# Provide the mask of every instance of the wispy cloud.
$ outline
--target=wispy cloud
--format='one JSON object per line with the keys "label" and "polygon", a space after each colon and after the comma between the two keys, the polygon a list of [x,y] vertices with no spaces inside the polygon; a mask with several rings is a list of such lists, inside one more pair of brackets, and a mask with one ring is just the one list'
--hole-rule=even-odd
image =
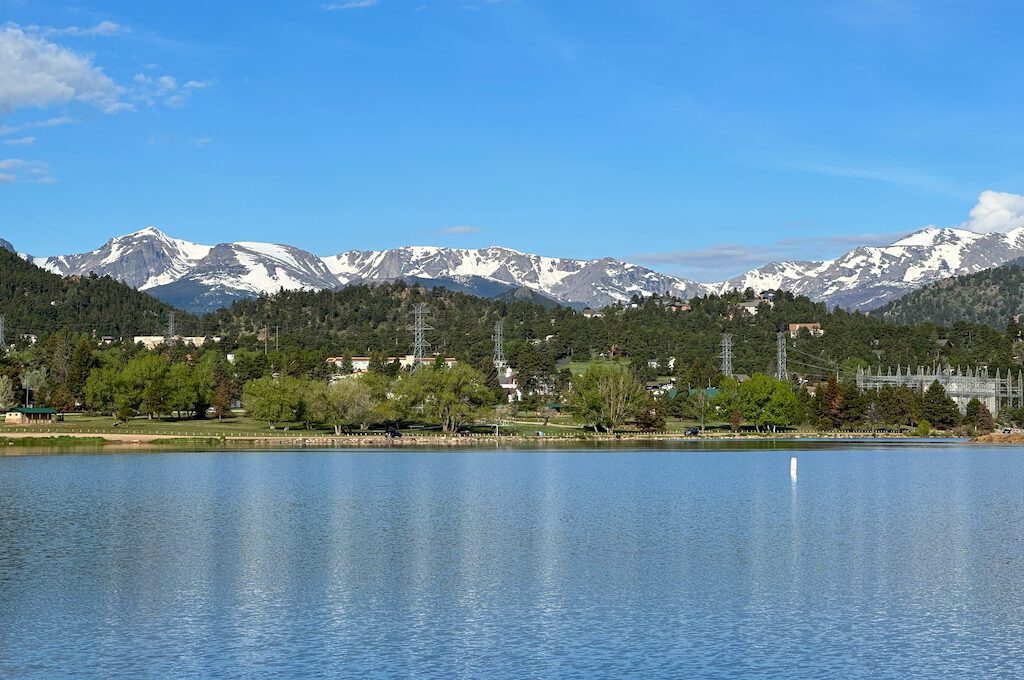
{"label": "wispy cloud", "polygon": [[481,231],[481,227],[461,225],[451,226],[440,230],[440,233],[450,235],[463,235],[477,233]]}
{"label": "wispy cloud", "polygon": [[724,279],[772,262],[783,261],[814,261],[830,259],[861,246],[888,245],[905,236],[907,231],[882,233],[842,234],[826,236],[793,237],[778,240],[772,243],[751,245],[732,243],[717,244],[699,249],[636,254],[627,259],[643,264],[671,266],[684,275],[707,280]]}
{"label": "wispy cloud", "polygon": [[368,8],[378,4],[378,0],[348,0],[341,2],[333,2],[322,5],[322,10],[327,11],[352,10]]}
{"label": "wispy cloud", "polygon": [[188,80],[183,85],[174,77],[170,75],[151,76],[138,72],[132,79],[136,86],[134,97],[139,101],[149,106],[161,103],[173,108],[180,108],[191,98],[194,92],[207,89],[212,85],[211,81]]}
{"label": "wispy cloud", "polygon": [[0,182],[14,182],[18,181],[42,184],[49,184],[57,181],[51,174],[49,166],[46,162],[17,158],[0,159]]}
{"label": "wispy cloud", "polygon": [[98,37],[108,37],[124,33],[128,30],[126,26],[110,21],[102,21],[95,25],[90,27],[84,27],[73,26],[62,28],[39,26],[29,26],[28,29],[46,36]]}
{"label": "wispy cloud", "polygon": [[12,126],[0,126],[0,136],[4,136],[34,129],[52,127],[69,124],[75,120],[67,116],[60,116],[38,121],[32,121]]}
{"label": "wispy cloud", "polygon": [[971,196],[970,192],[947,179],[928,172],[906,167],[863,167],[837,164],[815,163],[790,163],[779,166],[781,170],[827,176],[874,181],[909,187],[959,198]]}
{"label": "wispy cloud", "polygon": [[31,136],[27,136],[25,137],[7,139],[3,141],[3,144],[9,146],[34,146],[37,137]]}

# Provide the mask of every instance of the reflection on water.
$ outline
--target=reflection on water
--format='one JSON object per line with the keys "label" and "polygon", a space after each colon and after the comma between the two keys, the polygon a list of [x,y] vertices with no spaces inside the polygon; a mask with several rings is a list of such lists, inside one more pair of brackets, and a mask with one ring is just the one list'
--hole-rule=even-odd
{"label": "reflection on water", "polygon": [[897,447],[883,443],[848,447],[802,446],[798,482],[789,478],[789,448],[701,453],[655,451],[486,453],[305,452],[24,457],[0,458],[0,677],[48,677],[76,674],[105,677],[290,675],[471,677],[590,676],[984,677],[1024,675],[1024,460],[1013,451],[953,445]]}

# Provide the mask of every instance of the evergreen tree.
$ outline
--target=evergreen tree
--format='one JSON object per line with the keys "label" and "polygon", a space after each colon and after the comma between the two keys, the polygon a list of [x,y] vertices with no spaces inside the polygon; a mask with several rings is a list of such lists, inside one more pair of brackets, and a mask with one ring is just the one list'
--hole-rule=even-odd
{"label": "evergreen tree", "polygon": [[826,383],[818,386],[814,397],[812,410],[819,425],[824,428],[835,429],[842,427],[843,423],[842,414],[843,397],[841,389],[834,376],[830,376]]}
{"label": "evergreen tree", "polygon": [[218,357],[213,369],[213,386],[211,398],[211,404],[214,414],[219,420],[232,415],[231,406],[235,391],[235,387],[223,358]]}
{"label": "evergreen tree", "polygon": [[922,411],[924,419],[928,419],[930,426],[945,430],[953,428],[959,423],[960,419],[959,409],[954,401],[946,395],[945,389],[936,379],[924,393],[922,401]]}
{"label": "evergreen tree", "polygon": [[0,375],[0,411],[5,411],[16,405],[16,401],[13,380],[7,375]]}

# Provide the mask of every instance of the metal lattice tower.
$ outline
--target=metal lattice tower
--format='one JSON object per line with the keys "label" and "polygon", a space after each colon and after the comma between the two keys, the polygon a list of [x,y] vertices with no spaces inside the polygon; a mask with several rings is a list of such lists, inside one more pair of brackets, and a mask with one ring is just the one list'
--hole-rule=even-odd
{"label": "metal lattice tower", "polygon": [[413,307],[414,324],[412,328],[414,334],[413,353],[413,371],[418,370],[421,365],[425,362],[429,344],[426,340],[425,334],[427,330],[434,330],[426,324],[426,318],[429,313],[426,303],[415,303]]}
{"label": "metal lattice tower", "polygon": [[494,365],[498,370],[503,369],[506,365],[506,361],[503,348],[504,338],[504,319],[498,319],[495,323],[493,336],[494,344]]}
{"label": "metal lattice tower", "polygon": [[1024,407],[1024,373],[1019,370],[1016,379],[1009,370],[1004,376],[998,368],[994,376],[990,375],[986,366],[954,368],[948,365],[930,367],[918,366],[915,372],[911,366],[896,366],[895,373],[891,367],[884,370],[880,366],[876,369],[858,367],[856,378],[858,387],[862,389],[880,390],[885,384],[895,387],[906,386],[918,393],[924,393],[933,382],[938,381],[944,388],[948,397],[955,401],[963,414],[971,399],[977,399],[986,405],[993,415],[998,416],[1002,409]]}
{"label": "metal lattice tower", "polygon": [[177,335],[175,312],[169,311],[167,317],[167,334],[165,339],[169,344]]}
{"label": "metal lattice tower", "polygon": [[6,353],[7,348],[5,330],[6,332],[5,323],[5,315],[0,314],[0,352]]}
{"label": "metal lattice tower", "polygon": [[777,333],[777,379],[784,381],[789,379],[787,364],[787,350],[785,333],[781,331]]}
{"label": "metal lattice tower", "polygon": [[732,350],[732,335],[727,333],[722,335],[721,348],[721,372],[726,377],[732,378],[734,374],[732,362],[733,355]]}

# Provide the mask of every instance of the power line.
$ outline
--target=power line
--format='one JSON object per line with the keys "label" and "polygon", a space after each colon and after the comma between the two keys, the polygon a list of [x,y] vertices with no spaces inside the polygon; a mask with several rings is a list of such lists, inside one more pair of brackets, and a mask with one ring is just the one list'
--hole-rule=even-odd
{"label": "power line", "polygon": [[721,346],[721,372],[726,377],[733,378],[733,369],[732,360],[733,356],[732,347],[732,335],[727,333],[722,335]]}
{"label": "power line", "polygon": [[787,351],[785,333],[780,330],[777,334],[777,378],[783,382],[789,379],[787,367]]}
{"label": "power line", "polygon": [[503,369],[506,365],[506,361],[503,348],[504,340],[504,319],[499,319],[495,321],[493,338],[494,342],[494,365],[498,370]]}
{"label": "power line", "polygon": [[414,316],[414,324],[412,328],[414,334],[413,351],[413,371],[417,370],[426,361],[426,355],[429,345],[425,337],[425,332],[433,329],[426,324],[426,318],[429,313],[428,307],[426,303],[417,303],[413,305],[412,315]]}

